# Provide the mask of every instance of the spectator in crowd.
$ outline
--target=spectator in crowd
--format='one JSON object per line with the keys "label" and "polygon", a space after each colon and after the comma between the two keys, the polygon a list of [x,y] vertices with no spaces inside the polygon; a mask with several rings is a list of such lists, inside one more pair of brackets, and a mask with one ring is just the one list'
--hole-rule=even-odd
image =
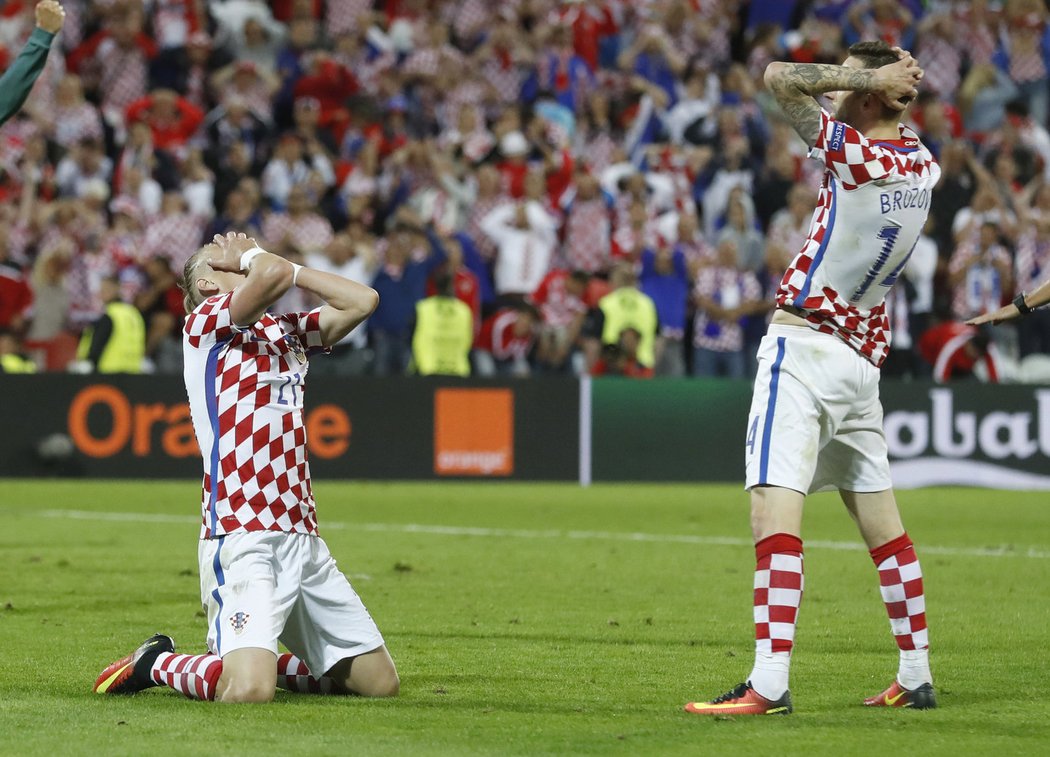
{"label": "spectator in crowd", "polygon": [[33,302],[33,292],[21,268],[10,263],[8,243],[10,232],[6,225],[0,225],[0,329],[21,330],[26,326],[27,317]]}
{"label": "spectator in crowd", "polygon": [[[576,343],[585,345],[590,366],[600,358],[602,311],[596,308],[622,260],[644,274],[643,288],[656,295],[662,343],[677,334],[681,266],[653,274],[659,261],[684,259],[689,289],[709,278],[719,242],[732,237],[742,267],[759,276],[767,301],[805,232],[820,171],[765,89],[761,73],[768,60],[838,61],[851,34],[913,42],[926,74],[909,118],[943,165],[942,181],[932,198],[930,244],[920,240],[889,310],[898,354],[916,346],[934,302],[959,299],[966,313],[994,304],[1044,273],[1044,215],[1050,206],[1031,181],[1050,176],[1047,12],[1040,0],[952,3],[841,2],[740,4],[710,0],[632,3],[541,0],[502,3],[344,0],[72,3],[61,35],[68,59],[52,58],[21,112],[0,127],[0,194],[10,267],[31,274],[38,300],[24,322],[32,355],[49,368],[64,369],[62,344],[99,317],[101,280],[117,273],[125,301],[148,290],[157,256],[178,257],[186,242],[233,229],[271,238],[291,258],[334,259],[336,268],[367,257],[388,294],[369,328],[387,372],[404,372],[416,303],[435,289],[428,277],[444,264],[479,327],[501,305],[535,299],[543,314],[524,360],[547,370],[567,370]],[[26,9],[1,19],[8,50],[25,42],[34,25]],[[1039,314],[1020,323],[1022,354],[1050,349]],[[369,350],[362,330],[353,335],[354,368],[333,360],[339,371],[362,372]],[[744,319],[745,353],[764,327],[768,303]],[[640,370],[649,368],[647,328],[637,327]],[[999,242],[982,247],[985,223],[997,224]],[[585,293],[577,297],[574,270],[591,274]],[[610,365],[625,364],[618,333],[606,340],[620,351]],[[424,236],[432,225],[440,252]],[[596,311],[580,318],[580,301]],[[689,353],[672,346],[660,357]],[[657,375],[680,370],[659,364]]]}
{"label": "spectator in crowd", "polygon": [[606,376],[618,376],[632,378],[651,378],[654,374],[654,369],[640,363],[637,355],[641,340],[641,336],[638,331],[632,328],[627,328],[622,331],[616,344],[607,344],[602,346],[601,355],[592,368],[591,373],[595,377]]}
{"label": "spectator in crowd", "polygon": [[56,166],[55,179],[60,195],[64,197],[82,197],[89,192],[93,186],[100,182],[108,188],[113,168],[113,161],[105,155],[102,142],[91,137],[84,137],[77,144]]}
{"label": "spectator in crowd", "polygon": [[26,354],[17,332],[8,327],[0,325],[0,373],[7,374],[31,374],[37,371],[36,365]]}
{"label": "spectator in crowd", "polygon": [[753,271],[741,268],[735,240],[729,235],[719,241],[717,263],[699,270],[694,291],[694,298],[697,309],[694,327],[694,352],[693,375],[707,377],[722,376],[730,378],[746,378],[746,357],[744,353],[744,336],[740,319],[762,307],[761,288]]}
{"label": "spectator in crowd", "polygon": [[528,358],[534,347],[539,314],[531,304],[524,302],[516,302],[497,310],[484,321],[474,344],[473,356],[476,375],[486,377],[499,375],[521,377],[528,376],[531,371]]}
{"label": "spectator in crowd", "polygon": [[271,212],[263,223],[263,237],[267,242],[268,249],[277,254],[287,254],[294,251],[304,255],[323,251],[332,240],[333,232],[331,225],[327,218],[313,210],[309,190],[306,185],[300,184],[292,187],[287,197],[287,209],[283,212]]}
{"label": "spectator in crowd", "polygon": [[633,329],[639,336],[637,347],[633,351],[634,357],[641,366],[652,369],[655,364],[655,340],[659,325],[656,307],[652,299],[638,288],[638,279],[631,264],[619,263],[614,267],[610,276],[611,291],[598,302],[599,323],[597,330],[600,340],[589,348],[589,367],[593,368],[597,359],[598,345],[620,345],[621,336],[626,329]]}
{"label": "spectator in crowd", "polygon": [[571,271],[555,268],[550,271],[530,299],[539,310],[541,318],[538,333],[536,362],[546,369],[557,372],[567,368],[578,341],[588,308],[584,300],[591,274],[582,270]]}
{"label": "spectator in crowd", "polygon": [[293,187],[297,185],[319,186],[323,192],[335,184],[335,175],[331,162],[318,143],[314,142],[305,144],[296,134],[286,133],[280,139],[273,156],[263,171],[261,177],[263,193],[273,209],[280,210],[284,208]]}
{"label": "spectator in crowd", "polygon": [[[378,262],[374,241],[358,228],[355,233],[341,232],[334,235],[324,248],[323,252],[313,251],[305,253],[305,264],[312,269],[333,273],[355,282],[368,285],[373,280]],[[367,320],[358,325],[332,348],[329,358],[316,364],[311,370],[322,374],[363,375],[370,370],[372,363],[372,354],[368,348],[367,337]]]}
{"label": "spectator in crowd", "polygon": [[415,324],[412,342],[413,365],[418,375],[470,376],[470,352],[474,337],[473,314],[468,306],[455,296],[453,277],[445,271],[435,277],[434,285],[436,293],[417,302]]}
{"label": "spectator in crowd", "polygon": [[100,294],[104,307],[102,315],[84,332],[77,355],[81,371],[107,374],[118,373],[129,373],[134,374],[142,372],[146,346],[146,325],[137,308],[120,300],[120,279],[114,275],[102,279]]}
{"label": "spectator in crowd", "polygon": [[183,294],[177,285],[175,275],[167,258],[161,255],[147,259],[143,265],[146,276],[145,285],[135,297],[134,305],[142,315],[146,329],[145,356],[151,363],[154,370],[167,373],[177,373],[181,365],[181,340],[180,329],[185,313],[183,305]]}
{"label": "spectator in crowd", "polygon": [[659,324],[659,332],[654,345],[654,373],[658,376],[684,376],[686,372],[684,343],[690,284],[684,253],[664,243],[659,245],[656,250],[647,249],[642,253],[640,281],[640,290],[650,297],[655,305]]}
{"label": "spectator in crowd", "polygon": [[499,206],[481,221],[481,229],[496,246],[494,269],[494,281],[497,294],[506,299],[522,300],[539,286],[552,261],[557,240],[555,219],[538,201],[524,199]]}
{"label": "spectator in crowd", "polygon": [[997,310],[1005,298],[1012,293],[1013,283],[1011,255],[999,240],[1000,227],[994,222],[986,219],[980,226],[976,233],[963,240],[952,254],[949,266],[949,283],[952,289],[952,309],[956,318],[963,320]]}
{"label": "spectator in crowd", "polygon": [[945,383],[952,380],[975,378],[991,383],[1000,383],[1002,370],[1001,359],[987,332],[948,317],[940,321],[924,333],[919,344],[919,351],[925,361],[930,365],[933,378],[937,383]]}
{"label": "spectator in crowd", "polygon": [[445,261],[443,257],[431,250],[417,218],[412,218],[407,211],[400,215],[392,231],[383,262],[371,284],[380,296],[379,304],[368,323],[374,355],[374,373],[379,376],[402,375],[407,372],[411,357],[411,343],[415,314],[415,304],[425,296],[427,280],[434,269]]}

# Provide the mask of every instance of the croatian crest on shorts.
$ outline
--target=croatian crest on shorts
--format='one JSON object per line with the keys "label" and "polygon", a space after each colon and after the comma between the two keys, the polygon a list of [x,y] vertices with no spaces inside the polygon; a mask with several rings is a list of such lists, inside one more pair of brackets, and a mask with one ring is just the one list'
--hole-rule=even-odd
{"label": "croatian crest on shorts", "polygon": [[236,634],[242,634],[251,615],[243,612],[237,612],[228,619]]}

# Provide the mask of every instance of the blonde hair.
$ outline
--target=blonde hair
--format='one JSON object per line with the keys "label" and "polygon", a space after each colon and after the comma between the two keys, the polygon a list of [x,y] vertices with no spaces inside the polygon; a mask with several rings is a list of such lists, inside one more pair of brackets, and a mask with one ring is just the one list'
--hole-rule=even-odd
{"label": "blonde hair", "polygon": [[190,313],[203,302],[204,298],[196,284],[197,272],[200,267],[206,263],[206,254],[217,246],[213,244],[207,244],[198,249],[187,261],[184,267],[181,278],[177,282],[184,295],[183,303],[186,312]]}

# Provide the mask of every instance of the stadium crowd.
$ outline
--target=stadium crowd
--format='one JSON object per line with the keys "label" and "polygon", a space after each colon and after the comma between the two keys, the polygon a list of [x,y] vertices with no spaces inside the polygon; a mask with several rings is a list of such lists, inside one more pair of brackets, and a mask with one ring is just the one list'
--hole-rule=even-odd
{"label": "stadium crowd", "polygon": [[[1041,312],[991,337],[961,323],[1031,288],[1050,273],[1050,15],[1043,0],[502,0],[64,0],[68,20],[23,111],[0,129],[0,358],[5,370],[181,371],[182,296],[175,279],[193,250],[217,233],[240,230],[288,259],[372,285],[382,297],[376,313],[313,369],[343,375],[420,373],[750,376],[780,278],[807,235],[821,173],[762,85],[769,61],[840,62],[849,43],[876,37],[912,50],[927,74],[908,119],[944,167],[928,225],[887,305],[895,335],[886,375],[1023,377],[1024,358],[1050,352],[1050,312]],[[33,3],[11,0],[0,11],[0,67],[16,55],[33,26]],[[279,308],[296,311],[314,306],[293,288]],[[138,350],[107,349],[116,340],[138,340]]]}

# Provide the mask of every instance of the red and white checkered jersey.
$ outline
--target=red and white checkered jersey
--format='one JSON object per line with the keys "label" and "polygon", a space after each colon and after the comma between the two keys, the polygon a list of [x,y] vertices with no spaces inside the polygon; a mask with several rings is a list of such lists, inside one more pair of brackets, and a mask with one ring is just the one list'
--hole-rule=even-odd
{"label": "red and white checkered jersey", "polygon": [[885,294],[896,281],[905,266],[928,215],[932,190],[940,175],[940,167],[912,130],[901,126],[899,140],[874,140],[821,110],[821,128],[810,156],[824,162],[825,174],[807,240],[786,271],[776,296],[777,306],[795,308],[815,330],[836,335],[878,367],[885,360],[891,336],[884,305]]}
{"label": "red and white checkered jersey", "polygon": [[235,326],[229,313],[233,292],[208,298],[187,316],[184,328],[184,375],[195,433],[202,453],[204,466],[201,538],[213,538],[240,531],[275,531],[312,534],[318,531],[306,452],[306,436],[303,414],[304,383],[308,368],[307,355],[323,349],[319,325],[319,310],[273,316],[268,313],[250,327]]}

